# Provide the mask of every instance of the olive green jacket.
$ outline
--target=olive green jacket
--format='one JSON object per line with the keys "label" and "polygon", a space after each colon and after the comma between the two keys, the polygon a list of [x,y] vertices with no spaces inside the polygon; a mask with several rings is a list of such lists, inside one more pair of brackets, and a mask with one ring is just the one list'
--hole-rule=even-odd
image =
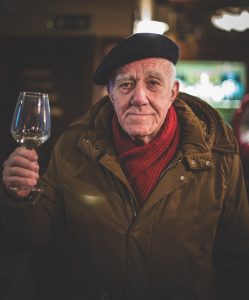
{"label": "olive green jacket", "polygon": [[33,249],[52,244],[65,267],[70,279],[71,294],[70,299],[161,300],[178,300],[249,299],[246,288],[249,283],[249,211],[237,145],[231,130],[222,120],[218,113],[203,101],[189,95],[180,93],[174,103],[181,127],[180,146],[174,158],[161,175],[156,186],[150,194],[144,206],[139,211],[133,191],[120,166],[112,141],[111,121],[113,109],[107,96],[94,105],[88,114],[72,124],[59,140],[52,155],[49,167],[41,182],[45,189],[44,193],[22,203],[17,204],[5,197],[2,206],[2,217],[6,232]]}

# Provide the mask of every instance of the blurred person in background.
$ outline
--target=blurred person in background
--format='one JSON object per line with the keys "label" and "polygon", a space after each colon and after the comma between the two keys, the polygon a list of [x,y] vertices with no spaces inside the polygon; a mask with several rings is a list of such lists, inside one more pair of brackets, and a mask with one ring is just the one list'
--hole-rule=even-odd
{"label": "blurred person in background", "polygon": [[233,115],[232,124],[233,129],[238,143],[242,165],[244,173],[244,177],[246,185],[247,191],[247,195],[249,195],[249,94],[245,94],[245,95],[240,103],[240,108],[236,109]]}

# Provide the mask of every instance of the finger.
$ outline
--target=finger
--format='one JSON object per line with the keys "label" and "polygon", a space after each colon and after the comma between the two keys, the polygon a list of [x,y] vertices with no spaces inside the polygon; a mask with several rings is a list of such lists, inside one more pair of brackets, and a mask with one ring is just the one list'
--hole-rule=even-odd
{"label": "finger", "polygon": [[34,171],[26,168],[18,167],[11,167],[9,166],[4,168],[3,173],[3,182],[5,186],[5,187],[14,186],[18,186],[25,185],[29,187],[36,185],[39,178],[39,174],[37,169]]}
{"label": "finger", "polygon": [[6,179],[4,183],[6,188],[12,187],[16,187],[18,188],[23,187],[27,187],[25,188],[32,189],[35,185],[36,187],[38,180],[34,178],[30,178],[22,177],[11,176]]}
{"label": "finger", "polygon": [[13,187],[9,186],[11,187],[8,187],[8,192],[14,197],[25,197],[29,195],[29,194],[32,190],[32,188],[26,188],[28,187],[23,188]]}
{"label": "finger", "polygon": [[21,156],[32,161],[36,161],[38,160],[38,156],[36,151],[33,149],[28,149],[24,147],[18,147],[18,149],[17,147],[13,153],[17,153],[16,154]]}
{"label": "finger", "polygon": [[3,176],[8,177],[14,177],[12,176],[20,177],[31,178],[38,179],[39,175],[40,174],[36,171],[31,170],[26,168],[17,167],[14,167],[10,168],[4,169],[3,174]]}
{"label": "finger", "polygon": [[10,168],[5,168],[3,171],[3,182],[6,187],[12,186],[14,185],[15,186],[23,184],[24,185],[32,186],[36,185],[39,178],[39,173],[28,169],[17,167],[8,167]]}
{"label": "finger", "polygon": [[35,161],[28,159],[25,157],[18,155],[14,154],[16,155],[11,156],[4,164],[4,168],[11,168],[16,167],[25,168],[31,170],[35,172],[38,172],[39,170],[39,166],[37,161]]}
{"label": "finger", "polygon": [[[3,176],[3,183],[6,188],[13,187],[18,187],[19,190],[24,190],[24,186],[26,191],[31,189],[37,184],[39,177],[39,166],[37,160],[38,156],[35,150],[30,150],[23,147],[19,147],[15,149],[15,150],[4,163]],[[24,195],[25,192],[16,191],[16,196]],[[14,193],[14,191],[11,192]]]}

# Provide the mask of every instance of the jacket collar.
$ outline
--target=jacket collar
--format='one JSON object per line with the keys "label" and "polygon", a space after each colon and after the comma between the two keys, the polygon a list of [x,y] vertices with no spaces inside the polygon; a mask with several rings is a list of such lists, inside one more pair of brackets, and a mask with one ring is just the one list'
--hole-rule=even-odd
{"label": "jacket collar", "polygon": [[[208,169],[212,168],[212,152],[221,152],[238,153],[238,148],[235,140],[230,128],[224,122],[217,112],[213,109],[205,102],[195,97],[180,92],[174,103],[179,119],[181,131],[180,141],[183,158],[191,169]],[[75,121],[70,126],[82,125],[82,133],[78,142],[78,146],[93,159],[101,159],[104,155],[108,155],[110,159],[114,161],[117,159],[115,151],[112,145],[112,137],[111,122],[113,111],[113,107],[107,95],[91,108],[87,115]]]}

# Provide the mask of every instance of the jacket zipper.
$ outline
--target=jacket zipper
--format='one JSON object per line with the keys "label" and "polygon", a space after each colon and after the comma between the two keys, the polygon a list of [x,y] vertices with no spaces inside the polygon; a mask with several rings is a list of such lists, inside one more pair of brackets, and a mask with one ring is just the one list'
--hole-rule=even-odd
{"label": "jacket zipper", "polygon": [[[134,198],[130,192],[130,198],[129,196],[131,207],[135,218],[137,216],[137,212],[136,205],[134,199]],[[159,179],[172,167],[183,160],[183,158],[181,158],[167,166],[166,168],[161,174],[159,178]],[[127,260],[127,269],[126,274],[125,285],[126,287],[128,286],[128,282],[129,264],[129,257]],[[128,295],[127,288],[126,288],[125,296],[125,300],[128,296],[127,297],[127,293]]]}
{"label": "jacket zipper", "polygon": [[[137,215],[137,210],[135,202],[133,197],[131,193],[130,194],[130,202],[132,210],[134,217],[138,216]],[[161,179],[166,172],[171,168],[183,160],[183,158],[181,158],[176,161],[167,166],[165,170],[161,173],[159,179]]]}
{"label": "jacket zipper", "polygon": [[131,207],[135,218],[137,215],[137,211],[135,202],[133,197],[131,193],[130,194],[130,201]]}
{"label": "jacket zipper", "polygon": [[166,172],[171,168],[180,162],[183,161],[183,158],[181,158],[172,163],[167,166],[160,175],[159,179],[161,179]]}

